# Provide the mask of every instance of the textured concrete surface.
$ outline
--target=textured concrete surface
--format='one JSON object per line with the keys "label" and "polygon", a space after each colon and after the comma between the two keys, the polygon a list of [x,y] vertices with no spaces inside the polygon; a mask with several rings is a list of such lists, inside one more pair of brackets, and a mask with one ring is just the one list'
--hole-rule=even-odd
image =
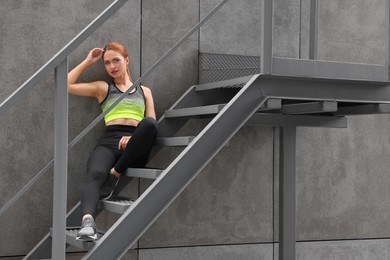
{"label": "textured concrete surface", "polygon": [[[129,250],[129,251],[126,255],[121,258],[121,260],[138,260],[138,254],[136,250]],[[69,260],[78,260],[82,259],[82,257],[86,254],[82,252],[83,253],[71,253],[67,254],[66,259]]]}
{"label": "textured concrete surface", "polygon": [[[390,258],[390,243],[389,239],[385,239],[367,240],[363,239],[361,240],[352,240],[330,241],[323,241],[301,242],[297,243],[296,259],[303,260],[311,260],[313,259],[320,260],[382,260]],[[275,258],[273,259],[278,259],[278,244],[275,244],[274,248]]]}
{"label": "textured concrete surface", "polygon": [[390,151],[389,147],[390,135],[388,130],[390,126],[390,115],[369,116],[353,117],[349,119],[349,129],[328,130],[303,128],[298,131],[297,160],[297,218],[298,239],[309,239],[361,238],[374,237],[389,237],[390,231],[386,227],[390,225],[390,213],[388,209],[388,176],[390,172]]}
{"label": "textured concrete surface", "polygon": [[363,63],[386,64],[388,58],[386,55],[386,39],[387,29],[385,16],[386,8],[386,0],[361,1],[349,0],[344,1],[329,0],[320,1],[319,22],[318,59],[350,62]]}
{"label": "textured concrete surface", "polygon": [[198,259],[207,260],[235,260],[239,259],[252,260],[270,260],[273,256],[273,244],[267,244],[263,245],[259,244],[252,244],[250,245],[239,245],[223,246],[191,247],[167,248],[144,250],[140,250],[139,255],[139,260],[200,260]]}
{"label": "textured concrete surface", "polygon": [[[348,129],[298,128],[297,148],[297,235],[299,240],[328,240],[374,238],[366,241],[336,241],[298,243],[298,259],[389,259],[389,241],[377,239],[390,236],[388,228],[390,216],[388,189],[389,159],[390,154],[389,115],[350,117]],[[196,259],[215,259],[215,254],[229,260],[246,256],[250,259],[273,259],[272,244],[262,244],[278,240],[277,202],[278,178],[277,130],[266,127],[244,127],[203,171],[141,239],[138,255],[139,259]],[[0,66],[3,85],[0,89],[0,101],[4,99],[58,51],[112,1],[105,0],[67,1],[53,1],[2,0],[0,14],[3,19],[0,25]],[[81,61],[92,47],[101,46],[112,40],[123,42],[130,52],[133,79],[144,72],[216,4],[216,0],[181,1],[131,0],[126,6],[72,54],[69,64],[71,68]],[[142,83],[152,88],[159,117],[191,85],[196,84],[198,75],[198,51],[231,54],[259,55],[260,51],[261,0],[230,2],[179,50]],[[2,116],[3,123],[0,130],[2,152],[0,159],[0,205],[4,205],[53,155],[53,74],[49,76],[17,105]],[[347,1],[325,0],[320,2],[319,59],[329,60],[386,64],[388,59],[385,50],[385,0],[363,1]],[[1,237],[8,237],[0,241],[0,257],[26,254],[48,230],[51,224],[52,171],[0,218]],[[307,58],[309,0],[276,0],[275,7],[274,56]],[[86,160],[102,129],[102,123],[70,152],[69,175],[69,208],[78,201],[85,175]],[[70,96],[70,140],[99,114],[99,108],[94,100]],[[161,151],[151,164],[166,166],[182,150],[169,148]],[[97,64],[83,76],[82,80],[94,80],[104,76],[103,67]],[[118,216],[104,214],[98,219],[99,229],[109,226]],[[183,132],[201,129],[205,122],[193,121],[186,126]],[[127,192],[132,195],[138,195],[138,183],[134,182]],[[137,252],[131,251],[126,259],[137,259]],[[141,189],[145,189],[150,182],[141,181]],[[277,260],[277,245],[274,255]]]}

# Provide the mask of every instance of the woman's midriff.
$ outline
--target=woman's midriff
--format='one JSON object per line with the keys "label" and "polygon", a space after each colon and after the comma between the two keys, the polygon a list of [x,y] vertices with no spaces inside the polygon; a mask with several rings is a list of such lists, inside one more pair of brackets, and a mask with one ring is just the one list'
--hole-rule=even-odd
{"label": "woman's midriff", "polygon": [[134,126],[134,127],[138,126],[139,123],[140,122],[134,119],[123,118],[119,118],[110,121],[106,123],[106,126],[115,125],[123,125]]}

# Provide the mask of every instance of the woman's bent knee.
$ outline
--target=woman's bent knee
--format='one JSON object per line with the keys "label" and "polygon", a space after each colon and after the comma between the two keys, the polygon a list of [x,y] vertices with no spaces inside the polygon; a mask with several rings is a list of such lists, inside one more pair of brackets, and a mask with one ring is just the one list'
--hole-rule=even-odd
{"label": "woman's bent knee", "polygon": [[145,117],[140,123],[141,128],[149,131],[156,132],[157,132],[157,123],[155,119],[151,117]]}

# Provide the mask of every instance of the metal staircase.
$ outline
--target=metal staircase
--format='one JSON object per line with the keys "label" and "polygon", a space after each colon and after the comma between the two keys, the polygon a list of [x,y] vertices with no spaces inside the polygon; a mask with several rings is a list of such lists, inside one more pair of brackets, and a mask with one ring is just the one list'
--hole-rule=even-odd
{"label": "metal staircase", "polygon": [[[286,169],[286,173],[281,172],[281,211],[284,228],[294,227],[295,209],[295,182],[291,178],[295,176],[292,158],[295,158],[295,126],[347,127],[346,115],[390,113],[390,90],[385,82],[371,82],[363,81],[296,78],[258,74],[245,77],[193,86],[169,109],[159,121],[158,146],[187,146],[166,169],[128,169],[126,176],[129,182],[131,178],[147,178],[155,180],[138,199],[131,201],[125,199],[101,202],[100,209],[122,214],[118,221],[95,242],[81,242],[75,240],[80,217],[78,204],[68,215],[68,228],[66,234],[68,244],[89,251],[83,259],[120,259],[137,241],[148,228],[189,184],[203,168],[244,124],[257,125],[272,125],[281,126],[281,156],[281,170]],[[210,118],[208,125],[197,136],[176,136],[177,131],[191,118]],[[47,245],[50,238],[50,233],[26,258],[43,257],[36,252],[44,252],[42,245]],[[295,240],[287,237],[290,234],[285,234],[280,238],[295,245]],[[355,96],[351,99],[351,91],[356,91]]]}
{"label": "metal staircase", "polygon": [[[126,199],[118,199],[107,201],[101,201],[99,209],[121,214],[121,218],[104,234],[99,235],[99,240],[95,242],[81,242],[76,240],[77,228],[81,219],[79,204],[68,214],[67,220],[66,243],[84,250],[91,250],[85,259],[118,259],[125,254],[128,250],[157,218],[197,175],[201,170],[218,152],[241,127],[265,102],[266,98],[262,97],[257,88],[253,88],[252,84],[259,75],[255,76],[242,78],[213,84],[200,85],[191,87],[171,109],[167,110],[164,116],[159,121],[159,130],[156,146],[186,146],[182,153],[164,170],[154,169],[128,169],[126,176],[126,184],[122,184],[119,189],[123,189],[130,180],[136,177],[154,179],[152,185],[137,199],[133,201]],[[210,118],[210,122],[206,128],[195,137],[187,136],[174,136],[187,120],[195,117]],[[26,259],[49,257],[50,250],[45,250],[44,247],[50,247],[50,233],[26,257]],[[214,99],[224,104],[211,104],[210,92],[217,90],[220,92],[219,97]],[[243,85],[240,89],[237,84]],[[276,109],[281,107],[272,107]],[[230,87],[233,83],[234,87]]]}

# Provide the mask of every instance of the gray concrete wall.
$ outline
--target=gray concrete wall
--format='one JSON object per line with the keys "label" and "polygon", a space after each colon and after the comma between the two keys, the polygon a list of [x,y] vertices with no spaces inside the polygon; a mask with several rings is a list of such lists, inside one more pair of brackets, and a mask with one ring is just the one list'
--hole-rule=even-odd
{"label": "gray concrete wall", "polygon": [[[390,198],[388,194],[390,166],[390,138],[389,133],[390,115],[350,117],[348,129],[299,128],[297,148],[297,220],[298,238],[297,259],[387,259],[390,254],[389,241]],[[138,250],[131,250],[125,258],[133,260],[170,259],[277,259],[278,215],[278,129],[270,127],[244,127],[202,172],[141,239]],[[53,0],[49,1],[3,0],[0,12],[2,19],[0,27],[0,64],[3,86],[0,90],[0,100],[3,100],[109,4],[109,0],[65,1]],[[148,0],[130,0],[126,6],[70,56],[70,68],[81,61],[93,46],[102,46],[112,40],[124,42],[131,54],[131,69],[135,79],[149,67],[219,1],[215,0],[178,0],[170,1]],[[196,84],[198,75],[198,51],[228,54],[260,55],[261,0],[231,1],[194,36],[143,83],[152,89],[159,117],[191,85]],[[53,135],[53,78],[51,74],[15,107],[2,116],[3,123],[0,130],[2,152],[0,159],[0,205],[4,204],[52,157]],[[385,0],[366,1],[348,0],[342,1],[328,0],[320,2],[319,59],[386,64],[385,41]],[[26,254],[48,230],[51,224],[51,171],[0,219],[0,258]],[[276,0],[275,4],[274,55],[283,57],[308,58],[308,20],[309,0]],[[86,159],[104,126],[100,125],[71,151],[69,167],[69,208],[78,201],[85,175]],[[96,101],[70,96],[70,139],[98,115],[99,111]],[[149,164],[164,167],[179,153],[181,149],[164,149]],[[149,180],[131,184],[127,193],[135,196],[149,185]],[[101,77],[104,73],[101,66],[97,65],[82,78],[89,81]],[[99,229],[109,226],[118,216],[104,214],[98,217]],[[193,120],[181,132],[197,131],[204,127],[205,121]],[[81,259],[81,254],[71,254],[68,259]]]}

